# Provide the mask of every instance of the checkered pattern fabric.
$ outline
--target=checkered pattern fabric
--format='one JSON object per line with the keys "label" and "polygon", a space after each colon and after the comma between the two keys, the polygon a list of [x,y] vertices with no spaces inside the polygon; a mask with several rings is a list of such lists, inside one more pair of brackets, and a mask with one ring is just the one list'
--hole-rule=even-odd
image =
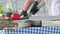
{"label": "checkered pattern fabric", "polygon": [[4,34],[60,34],[60,27],[58,26],[51,26],[45,27],[47,26],[43,27],[33,27],[21,28],[13,30],[12,29],[10,30],[3,30]]}

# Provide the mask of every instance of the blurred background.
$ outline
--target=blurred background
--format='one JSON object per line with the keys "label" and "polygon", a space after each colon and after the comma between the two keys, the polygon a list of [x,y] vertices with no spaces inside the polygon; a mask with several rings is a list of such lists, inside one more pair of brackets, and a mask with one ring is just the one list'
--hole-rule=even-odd
{"label": "blurred background", "polygon": [[[10,0],[11,4],[12,2],[13,11],[15,9],[19,10],[23,10],[22,9],[24,5],[25,0]],[[43,7],[42,5],[39,11],[39,13],[38,11],[36,15],[41,16],[48,16],[47,11],[47,10],[45,3]],[[8,0],[0,0],[0,4],[4,5],[3,6],[3,10],[6,11],[6,3],[10,1]],[[45,2],[43,1],[40,3],[43,4]],[[29,8],[28,13],[30,10]],[[16,1],[16,2],[15,3],[15,1]],[[15,4],[17,5],[14,5]],[[15,7],[14,8],[14,6],[15,6]],[[31,7],[30,6],[30,8],[31,8]]]}

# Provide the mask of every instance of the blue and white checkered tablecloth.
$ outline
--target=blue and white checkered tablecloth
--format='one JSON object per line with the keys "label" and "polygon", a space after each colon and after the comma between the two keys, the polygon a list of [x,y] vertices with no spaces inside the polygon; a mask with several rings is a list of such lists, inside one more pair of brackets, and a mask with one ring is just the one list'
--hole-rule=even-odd
{"label": "blue and white checkered tablecloth", "polygon": [[58,26],[47,26],[49,27],[46,26],[44,27],[33,27],[21,28],[13,30],[12,29],[10,30],[7,29],[2,31],[4,32],[2,33],[7,34],[60,34],[60,27]]}

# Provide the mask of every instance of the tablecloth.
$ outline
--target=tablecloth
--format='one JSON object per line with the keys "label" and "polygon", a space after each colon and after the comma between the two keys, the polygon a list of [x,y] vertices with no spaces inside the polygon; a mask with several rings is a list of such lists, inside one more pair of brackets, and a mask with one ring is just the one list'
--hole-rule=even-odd
{"label": "tablecloth", "polygon": [[58,26],[47,26],[43,27],[28,27],[24,28],[12,29],[8,30],[10,29],[3,30],[1,31],[5,34],[60,34],[60,27]]}

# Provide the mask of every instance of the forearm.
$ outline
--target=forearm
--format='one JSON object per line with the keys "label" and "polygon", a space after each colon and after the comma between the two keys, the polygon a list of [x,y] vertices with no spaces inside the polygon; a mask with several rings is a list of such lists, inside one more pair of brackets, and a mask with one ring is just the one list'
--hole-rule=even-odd
{"label": "forearm", "polygon": [[33,1],[31,0],[26,0],[23,8],[24,11],[27,11],[31,5]]}

